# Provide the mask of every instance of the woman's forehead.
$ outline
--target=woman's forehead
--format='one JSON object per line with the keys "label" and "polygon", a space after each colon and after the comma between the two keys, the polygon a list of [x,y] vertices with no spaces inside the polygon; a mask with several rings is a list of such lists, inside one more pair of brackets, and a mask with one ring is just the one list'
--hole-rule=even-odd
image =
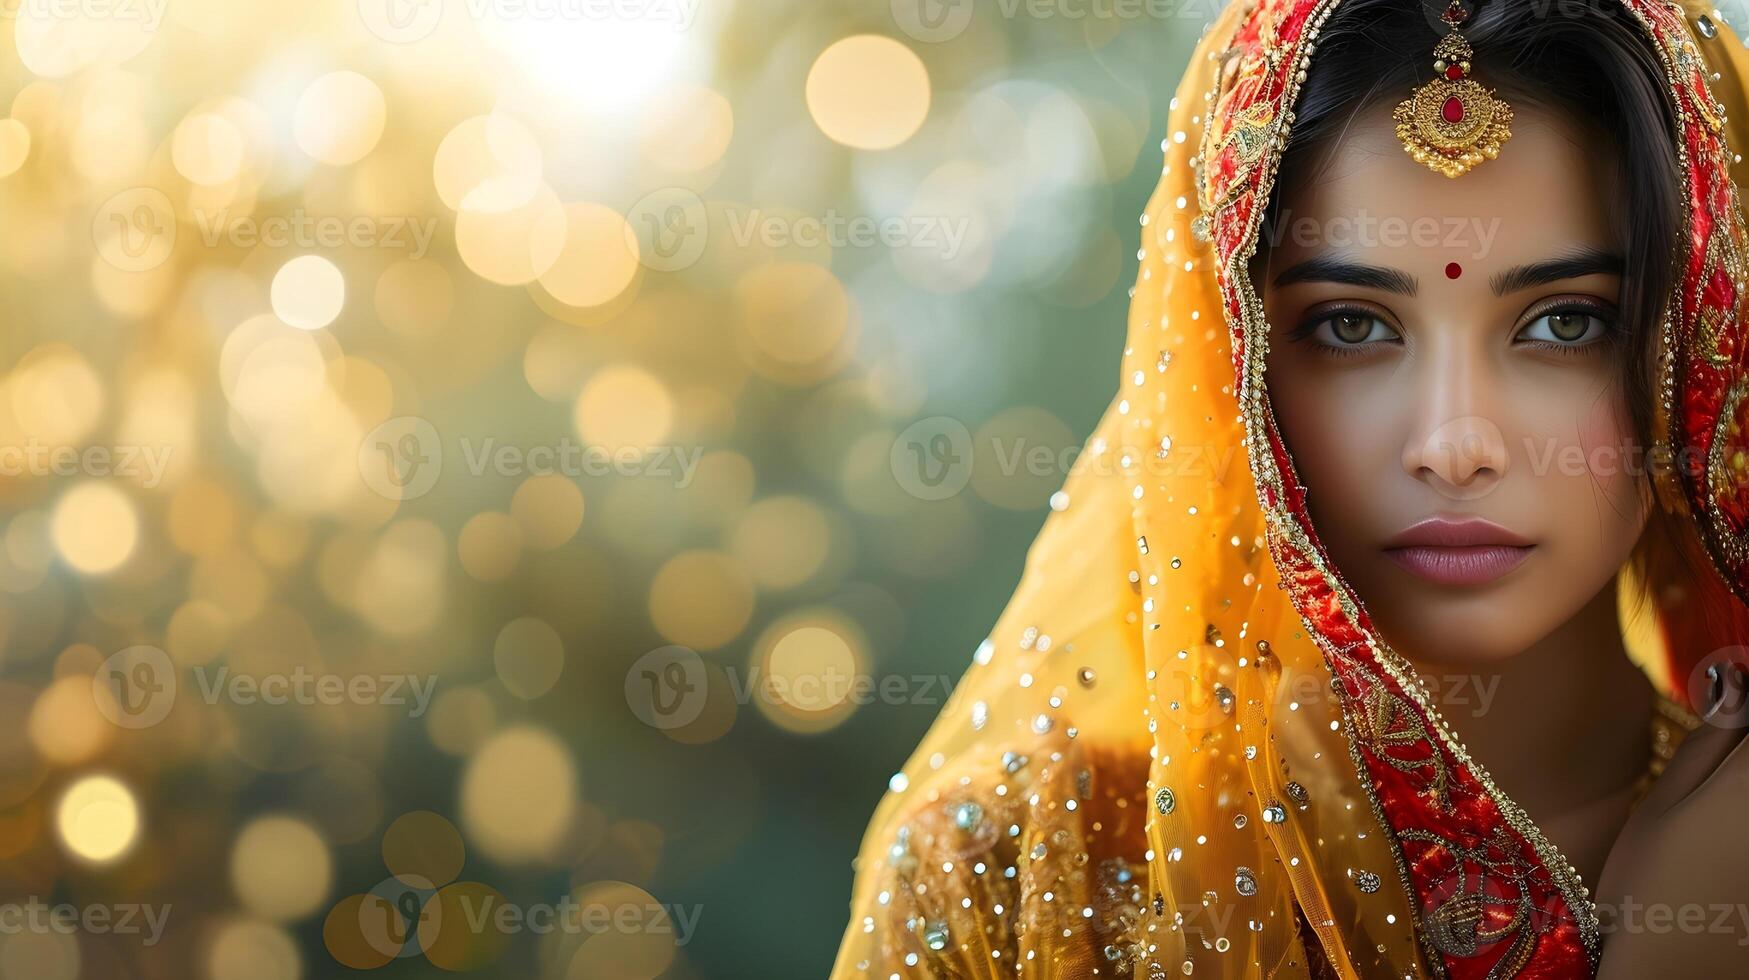
{"label": "woman's forehead", "polygon": [[1439,266],[1458,260],[1468,268],[1508,267],[1579,249],[1619,252],[1610,204],[1613,197],[1599,148],[1587,144],[1564,120],[1530,111],[1517,126],[1512,151],[1458,178],[1448,178],[1419,165],[1404,152],[1391,129],[1389,115],[1363,114],[1344,133],[1339,144],[1303,178],[1284,184],[1284,197],[1267,231],[1271,267],[1279,269],[1314,255],[1340,252],[1353,261],[1401,267],[1412,262]]}

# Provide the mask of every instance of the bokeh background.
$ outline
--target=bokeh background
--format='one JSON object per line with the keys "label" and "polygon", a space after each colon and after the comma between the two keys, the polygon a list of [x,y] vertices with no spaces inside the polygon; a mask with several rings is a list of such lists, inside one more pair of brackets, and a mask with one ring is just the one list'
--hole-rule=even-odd
{"label": "bokeh background", "polygon": [[1219,6],[1207,0],[6,0],[0,30],[0,740],[0,980],[474,975],[500,978],[817,977],[826,974],[846,918],[853,856],[874,803],[950,692],[1018,577],[1025,550],[1115,384],[1141,209],[1158,173],[1167,107],[1190,49]]}

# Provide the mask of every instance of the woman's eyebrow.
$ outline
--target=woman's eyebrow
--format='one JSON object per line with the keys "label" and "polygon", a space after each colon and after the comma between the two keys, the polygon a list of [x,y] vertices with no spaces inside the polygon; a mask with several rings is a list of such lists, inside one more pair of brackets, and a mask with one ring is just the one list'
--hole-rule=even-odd
{"label": "woman's eyebrow", "polygon": [[1290,266],[1275,277],[1272,285],[1277,288],[1300,282],[1330,282],[1378,289],[1407,296],[1415,296],[1418,287],[1417,279],[1400,269],[1364,264],[1333,256],[1318,256]]}
{"label": "woman's eyebrow", "polygon": [[1516,266],[1496,274],[1490,280],[1493,291],[1500,296],[1522,289],[1595,274],[1610,274],[1621,275],[1625,269],[1625,261],[1621,255],[1587,247],[1562,258]]}

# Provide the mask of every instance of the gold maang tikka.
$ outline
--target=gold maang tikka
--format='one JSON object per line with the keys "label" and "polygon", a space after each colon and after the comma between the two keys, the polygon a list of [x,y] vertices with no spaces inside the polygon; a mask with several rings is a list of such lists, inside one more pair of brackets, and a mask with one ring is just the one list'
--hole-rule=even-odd
{"label": "gold maang tikka", "polygon": [[1413,159],[1448,177],[1458,177],[1486,159],[1496,158],[1503,143],[1511,136],[1512,108],[1470,77],[1472,48],[1457,30],[1469,17],[1460,0],[1451,0],[1440,18],[1450,30],[1433,49],[1436,77],[1419,87],[1393,110],[1397,136]]}

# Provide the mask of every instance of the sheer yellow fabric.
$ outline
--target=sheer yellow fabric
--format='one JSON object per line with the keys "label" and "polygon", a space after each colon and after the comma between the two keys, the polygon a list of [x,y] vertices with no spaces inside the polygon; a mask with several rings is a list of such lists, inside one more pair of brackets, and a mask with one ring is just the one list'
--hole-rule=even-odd
{"label": "sheer yellow fabric", "polygon": [[[1030,552],[1021,584],[950,701],[879,805],[860,850],[850,918],[832,977],[1267,977],[1440,975],[1423,960],[1397,851],[1360,782],[1325,662],[1277,578],[1234,392],[1233,352],[1209,248],[1191,234],[1199,206],[1195,164],[1216,63],[1248,5],[1232,4],[1203,38],[1172,101],[1164,170],[1142,218],[1142,259],[1133,295],[1119,389],[1064,488],[1068,505],[1051,516]],[[1749,56],[1731,36],[1717,86],[1734,127],[1749,115],[1741,84]],[[1631,629],[1634,650],[1655,659],[1658,637],[1642,620]]]}

